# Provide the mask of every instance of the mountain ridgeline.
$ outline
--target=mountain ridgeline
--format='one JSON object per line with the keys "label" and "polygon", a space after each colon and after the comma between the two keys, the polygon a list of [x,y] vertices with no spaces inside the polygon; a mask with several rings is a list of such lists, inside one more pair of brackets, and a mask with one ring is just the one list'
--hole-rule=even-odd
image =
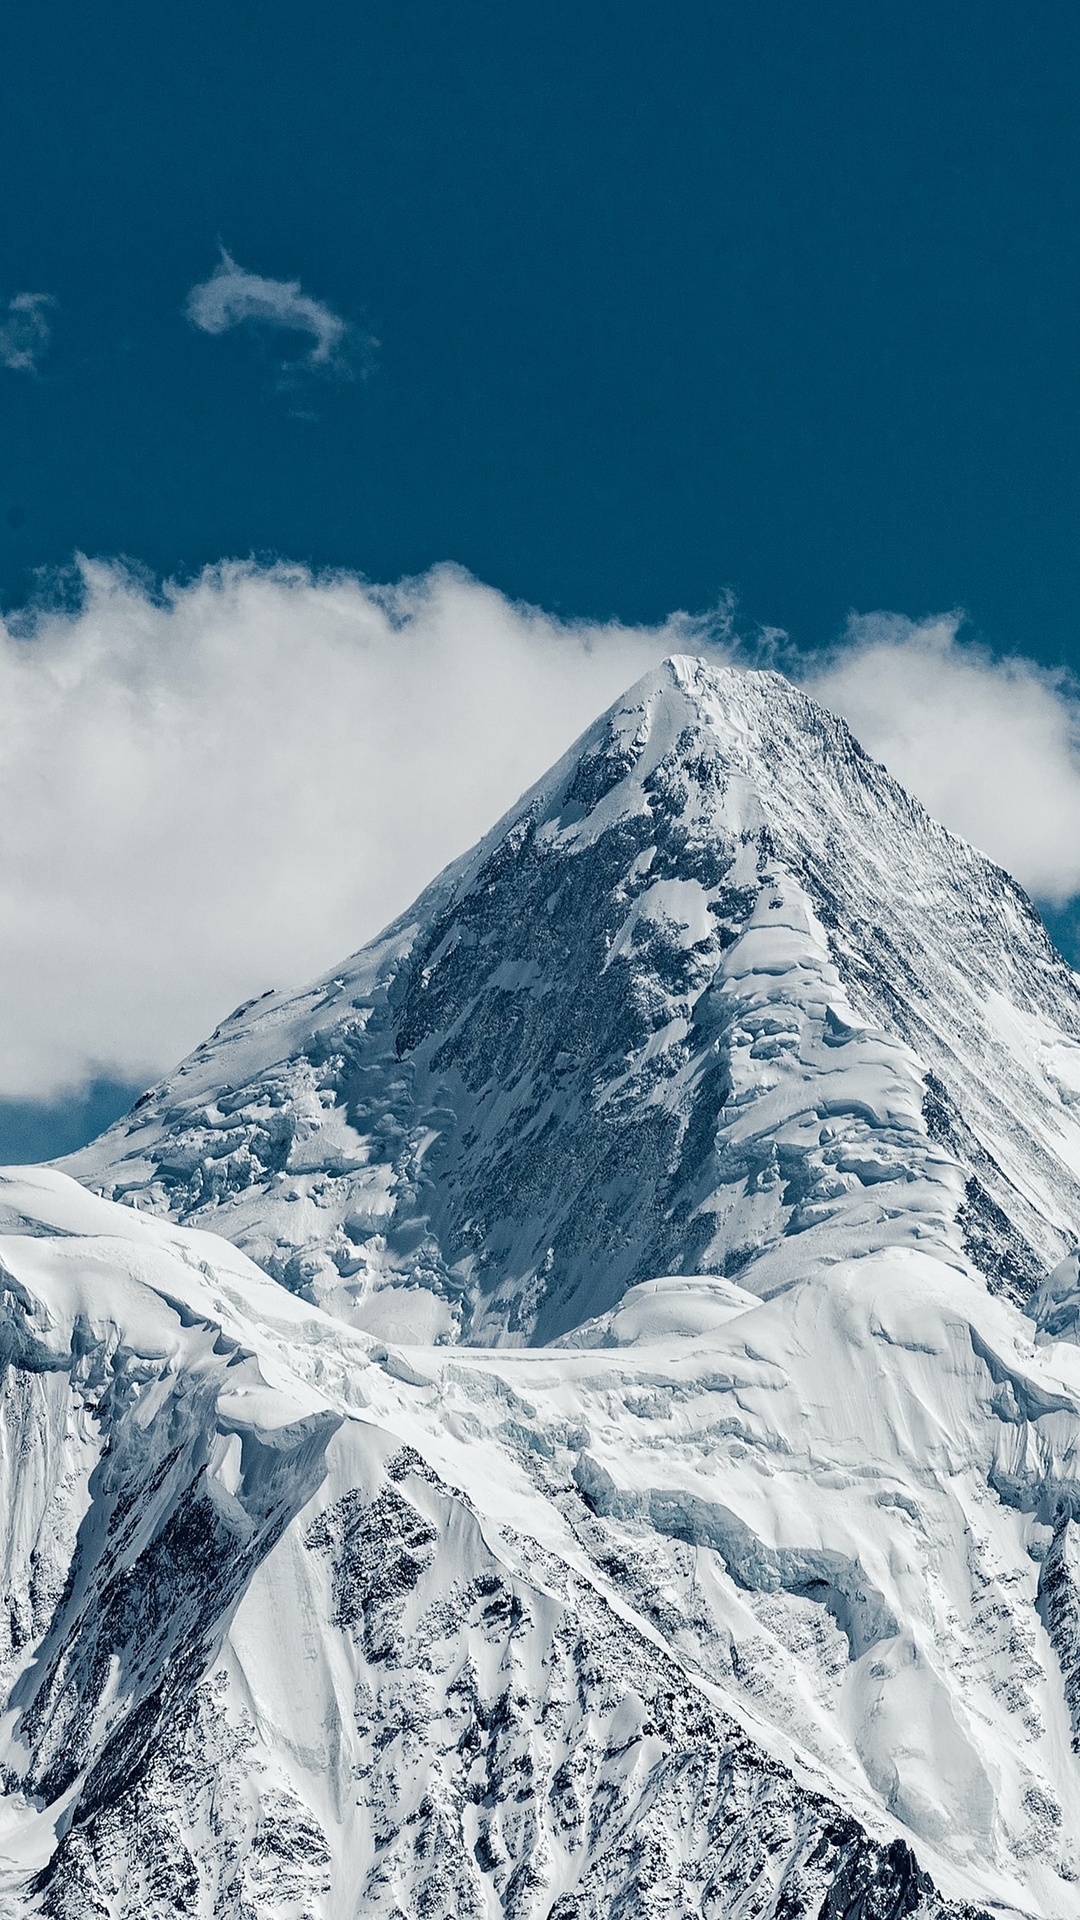
{"label": "mountain ridgeline", "polygon": [[1080,994],[1025,896],[1002,871],[936,824],[859,746],[845,725],[773,673],[742,673],[676,657],[631,689],[468,857],[449,869],[386,934],[302,994],[271,994],[239,1012],[97,1143],[63,1164],[100,1191],[226,1234],[284,1284],[375,1333],[475,1343],[545,1342],[615,1304],[626,1288],[660,1273],[720,1273],[763,1295],[820,1256],[929,1235],[974,1261],[990,1286],[1021,1302],[1070,1245],[1080,1210]]}
{"label": "mountain ridgeline", "polygon": [[486,837],[376,940],[302,992],[268,994],[240,1009],[123,1120],[61,1167],[0,1171],[0,1920],[793,1920],[1076,1920],[1080,1890],[1080,992],[1024,895],[1003,872],[931,820],[834,718],[781,679],[677,657],[632,687]]}

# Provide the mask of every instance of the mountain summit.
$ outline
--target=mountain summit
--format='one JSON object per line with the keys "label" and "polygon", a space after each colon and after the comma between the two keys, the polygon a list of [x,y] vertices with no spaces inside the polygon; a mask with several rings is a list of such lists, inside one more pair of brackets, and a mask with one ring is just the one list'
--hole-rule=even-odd
{"label": "mountain summit", "polygon": [[1071,1245],[1080,1213],[1080,993],[1025,896],[1003,872],[939,826],[858,745],[845,725],[774,673],[745,673],[678,656],[640,680],[474,850],[444,873],[382,937],[301,994],[270,994],[235,1014],[127,1118],[64,1166],[99,1191],[227,1235],[286,1286],[360,1326],[389,1337],[488,1344],[548,1341],[614,1306],[626,1288],[661,1273],[717,1273],[764,1297],[818,1261],[895,1244],[931,1246],[1021,1302]]}
{"label": "mountain summit", "polygon": [[268,995],[239,1012],[69,1168],[0,1173],[0,1482],[6,1605],[0,1612],[0,1915],[59,1920],[772,1920],[1075,1920],[1080,1867],[1080,1006],[1078,985],[1009,876],[930,820],[835,719],[781,679],[676,657],[634,686],[488,836],[376,941],[303,993]]}

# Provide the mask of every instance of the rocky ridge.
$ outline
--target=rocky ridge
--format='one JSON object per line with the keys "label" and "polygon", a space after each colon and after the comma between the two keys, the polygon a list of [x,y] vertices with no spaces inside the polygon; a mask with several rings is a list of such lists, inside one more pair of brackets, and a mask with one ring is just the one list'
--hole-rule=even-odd
{"label": "rocky ridge", "polygon": [[376,1334],[480,1343],[549,1340],[615,1303],[625,1287],[667,1272],[720,1272],[763,1294],[818,1258],[930,1236],[1020,1303],[1071,1247],[1080,1210],[1080,994],[1025,896],[1004,873],[931,820],[835,719],[775,674],[744,674],[677,657],[635,686],[472,853],[445,873],[383,937],[299,995],[271,994],[238,1013],[96,1144],[63,1164],[98,1191],[226,1234],[287,1286]]}
{"label": "rocky ridge", "polygon": [[1019,888],[928,817],[831,717],[781,680],[676,658],[632,688],[494,830],[377,941],[310,988],[245,1007],[68,1170],[7,1175],[0,1193],[4,1363],[0,1415],[10,1587],[3,1683],[0,1913],[292,1920],[506,1915],[516,1920],[893,1920],[993,1914],[1068,1920],[1080,1881],[1076,1731],[1080,1421],[1080,993]]}
{"label": "rocky ridge", "polygon": [[[749,1593],[747,1565],[726,1576],[722,1548],[694,1546],[694,1525],[662,1524],[656,1550],[630,1512],[614,1524],[583,1486],[605,1471],[558,1408],[524,1400],[521,1381],[479,1361],[421,1377],[417,1349],[405,1360],[287,1295],[225,1244],[92,1198],[59,1175],[38,1169],[0,1179],[4,1368],[2,1399],[4,1506],[13,1540],[4,1690],[0,1913],[64,1920],[161,1920],[178,1912],[243,1920],[319,1920],[365,1914],[601,1920],[601,1915],[833,1920],[985,1920],[975,1901],[938,1893],[931,1869],[949,1865],[831,1771],[796,1724],[778,1727],[775,1666],[784,1644],[809,1636],[825,1687],[837,1685],[855,1656],[813,1593],[814,1569],[763,1617],[726,1618],[721,1587]],[[570,1363],[582,1404],[633,1389],[641,1419],[642,1371],[579,1352]],[[960,1875],[986,1884],[985,1862]]]}

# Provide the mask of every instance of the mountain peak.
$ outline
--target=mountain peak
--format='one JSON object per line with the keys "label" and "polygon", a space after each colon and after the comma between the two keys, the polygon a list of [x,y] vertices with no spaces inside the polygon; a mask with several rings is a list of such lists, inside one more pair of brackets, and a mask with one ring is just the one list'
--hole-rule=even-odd
{"label": "mountain peak", "polygon": [[[790,778],[811,763],[819,770],[826,767],[837,781],[864,781],[891,792],[901,808],[914,804],[880,767],[868,758],[844,721],[833,715],[774,670],[746,670],[693,655],[673,655],[645,674],[601,716],[507,816],[507,821],[527,813],[564,816],[575,804],[592,814],[607,793],[616,793],[624,810],[642,805],[651,778],[662,768],[669,774],[681,763],[693,777],[703,749],[727,774],[744,775],[758,788],[770,785],[770,775],[783,769]],[[602,828],[611,810],[607,807],[593,824]]]}
{"label": "mountain peak", "polygon": [[1010,878],[928,818],[836,719],[779,678],[676,656],[631,688],[493,830],[376,940],[301,993],[268,995],[238,1011],[72,1167],[102,1200],[51,1168],[0,1180],[9,1623],[0,1634],[7,1828],[0,1891],[55,1915],[243,1911],[514,1916],[873,1914],[1066,1920],[1076,1909],[1080,1724],[1080,1288],[1080,1000],[1072,976]]}
{"label": "mountain peak", "polygon": [[1067,1251],[1080,1202],[1080,1004],[1075,981],[1012,880],[936,823],[856,742],[847,726],[781,677],[676,655],[636,682],[471,853],[451,866],[381,938],[300,994],[269,996],[235,1015],[127,1118],[66,1165],[103,1192],[227,1234],[285,1284],[383,1337],[518,1343],[567,1335],[656,1273],[721,1273],[763,1296],[843,1250],[925,1243],[1020,1300]]}

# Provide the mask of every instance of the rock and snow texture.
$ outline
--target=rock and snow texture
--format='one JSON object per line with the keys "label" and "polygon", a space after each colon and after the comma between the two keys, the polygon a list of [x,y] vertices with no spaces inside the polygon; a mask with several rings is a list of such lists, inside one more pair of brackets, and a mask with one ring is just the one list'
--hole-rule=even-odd
{"label": "rock and snow texture", "polygon": [[63,1164],[97,1190],[226,1234],[285,1285],[383,1337],[494,1343],[548,1341],[616,1303],[626,1287],[667,1272],[718,1272],[763,1295],[821,1261],[896,1244],[931,1246],[1020,1302],[1072,1247],[1080,1217],[1080,994],[1025,896],[1002,871],[934,823],[833,718],[775,674],[743,674],[678,657],[635,686],[472,853],[446,872],[388,933],[303,994],[270,995],[239,1013],[96,1144]]}
{"label": "rock and snow texture", "polygon": [[0,1917],[227,1920],[935,1920],[993,1913],[1068,1920],[1080,1909],[1080,993],[1009,877],[929,820],[835,720],[780,679],[677,659],[637,684],[493,832],[376,942],[310,989],[243,1008],[118,1126],[66,1166],[0,1180],[1,1465],[9,1578],[0,1629]]}
{"label": "rock and snow texture", "polygon": [[0,1732],[0,1914],[93,1920],[354,1920],[490,1920],[702,1920],[974,1920],[992,1910],[1059,1917],[1075,1912],[1079,1873],[1076,1765],[1054,1638],[1065,1615],[1029,1554],[1061,1539],[1038,1515],[1069,1496],[1080,1407],[1080,1348],[1032,1344],[1018,1311],[922,1252],[893,1248],[766,1302],[723,1280],[649,1282],[558,1349],[388,1348],[283,1291],[228,1244],[98,1199],[50,1169],[0,1177],[3,1374],[0,1462],[9,1563]]}

